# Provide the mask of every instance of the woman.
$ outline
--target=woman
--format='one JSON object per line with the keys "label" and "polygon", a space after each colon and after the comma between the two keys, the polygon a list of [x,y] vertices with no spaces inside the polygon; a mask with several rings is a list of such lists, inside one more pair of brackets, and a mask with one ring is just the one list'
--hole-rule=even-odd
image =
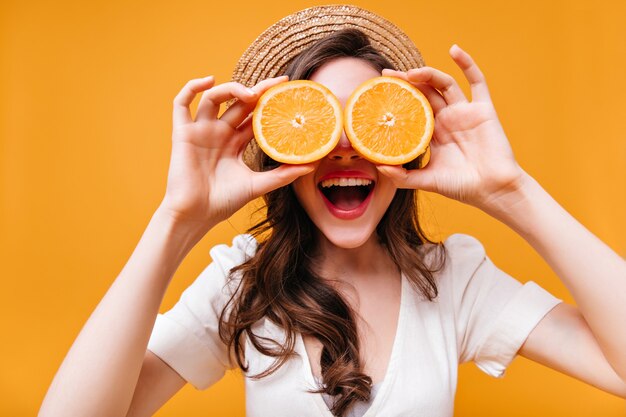
{"label": "woman", "polygon": [[[473,99],[469,102],[453,77],[421,63],[419,53],[400,31],[381,18],[348,5],[310,8],[281,20],[266,34],[279,48],[260,53],[263,41],[241,58],[246,65],[271,57],[271,69],[295,78],[307,78],[327,86],[343,103],[358,85],[380,74],[405,78],[425,93],[434,108],[436,123],[429,165],[417,170],[418,160],[403,167],[377,166],[357,155],[345,137],[322,161],[302,166],[277,165],[256,150],[256,173],[244,164],[243,151],[253,135],[248,115],[261,94],[287,77],[265,78],[260,64],[234,76],[238,81],[215,86],[212,77],[190,81],[175,98],[172,157],[165,196],[131,258],[79,335],[54,379],[41,410],[41,415],[150,415],[188,382],[201,389],[211,385],[229,368],[238,366],[245,371],[248,415],[299,416],[452,415],[458,362],[473,361],[488,374],[500,376],[517,353],[622,397],[626,397],[626,335],[615,331],[626,317],[626,309],[618,294],[626,293],[626,263],[561,208],[516,162],[490,99],[485,79],[471,57],[456,45],[449,52],[471,85]],[[436,192],[479,208],[511,227],[540,253],[571,291],[580,308],[564,304],[532,282],[523,285],[493,266],[479,242],[466,235],[453,235],[440,245],[429,241],[419,228],[414,195],[416,189]],[[170,312],[156,316],[169,280],[186,254],[212,227],[258,196],[265,196],[268,218],[251,230],[258,238],[238,236],[231,247],[220,245],[211,252],[213,261]],[[331,34],[303,50],[288,52],[289,30],[304,33],[325,18]],[[356,177],[366,182],[365,190],[333,189],[324,181]],[[376,34],[384,29],[395,35],[374,48]],[[198,93],[203,94],[194,120],[188,107]],[[415,58],[412,67],[402,61],[402,46]],[[234,99],[227,111],[218,119],[219,104]]]}

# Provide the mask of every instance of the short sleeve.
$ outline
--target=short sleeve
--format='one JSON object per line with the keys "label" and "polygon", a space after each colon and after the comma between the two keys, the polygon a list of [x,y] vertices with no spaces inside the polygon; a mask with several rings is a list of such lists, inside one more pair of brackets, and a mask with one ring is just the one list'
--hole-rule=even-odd
{"label": "short sleeve", "polygon": [[543,317],[561,301],[531,280],[523,284],[495,266],[486,254],[483,245],[473,237],[462,234],[454,234],[444,241],[451,264],[445,268],[451,268],[452,301],[454,310],[460,363],[472,361],[484,372],[495,377],[502,377],[505,370],[512,361],[530,333]]}
{"label": "short sleeve", "polygon": [[184,379],[198,389],[206,389],[221,379],[226,370],[233,367],[230,355],[218,332],[218,324],[220,315],[236,286],[234,281],[228,281],[230,270],[234,267],[241,264],[249,257],[253,255],[256,249],[256,241],[250,235],[238,235],[233,241],[232,246],[216,245],[210,252],[213,261],[182,294],[178,302],[169,311],[158,315],[147,348],[164,361]]}

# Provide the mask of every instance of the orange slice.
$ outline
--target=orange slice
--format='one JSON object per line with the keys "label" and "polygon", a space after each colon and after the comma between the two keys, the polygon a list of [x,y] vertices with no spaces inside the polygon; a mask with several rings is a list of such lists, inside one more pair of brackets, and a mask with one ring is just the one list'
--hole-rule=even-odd
{"label": "orange slice", "polygon": [[377,77],[367,81],[358,87],[347,100],[344,115],[344,126],[347,136],[355,150],[372,162],[391,165],[399,165],[411,161],[426,151],[434,130],[434,118],[432,108],[423,93],[406,81],[393,77]]}
{"label": "orange slice", "polygon": [[326,155],[337,145],[343,129],[341,104],[331,91],[320,84],[306,80],[297,80],[281,83],[267,90],[259,100],[253,114],[253,129],[256,141],[261,149],[275,161],[292,164],[301,164],[310,162],[320,159]]}

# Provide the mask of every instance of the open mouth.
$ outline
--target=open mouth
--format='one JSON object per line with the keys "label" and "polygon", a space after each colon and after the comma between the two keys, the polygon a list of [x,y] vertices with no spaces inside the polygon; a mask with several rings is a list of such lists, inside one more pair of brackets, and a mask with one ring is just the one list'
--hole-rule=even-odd
{"label": "open mouth", "polygon": [[361,178],[343,178],[331,178],[321,181],[318,185],[319,189],[328,202],[335,208],[342,211],[351,211],[360,207],[368,198],[371,194],[375,186],[375,182],[369,179]]}

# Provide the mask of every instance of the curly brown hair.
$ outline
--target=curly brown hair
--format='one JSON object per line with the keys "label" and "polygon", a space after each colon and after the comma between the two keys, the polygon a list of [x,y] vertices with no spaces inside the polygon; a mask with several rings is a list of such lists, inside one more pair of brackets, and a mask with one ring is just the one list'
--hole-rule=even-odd
{"label": "curly brown hair", "polygon": [[[260,241],[255,256],[231,270],[231,280],[237,273],[241,278],[236,290],[221,313],[219,328],[220,337],[234,353],[239,367],[245,372],[249,369],[245,363],[245,335],[259,353],[276,358],[273,364],[263,372],[248,377],[258,379],[272,374],[293,355],[297,332],[318,339],[323,346],[320,364],[324,385],[311,393],[323,392],[336,397],[331,412],[337,416],[343,416],[355,401],[369,401],[373,379],[362,372],[356,322],[356,313],[335,288],[315,273],[314,256],[317,247],[316,228],[298,201],[291,186],[286,186],[264,195],[266,214],[264,219],[250,228],[249,232]],[[418,292],[430,301],[436,298],[438,291],[433,273],[441,269],[445,261],[445,247],[427,238],[418,221],[417,194],[415,190],[398,189],[391,203],[376,229],[377,237],[392,259]],[[356,57],[366,61],[379,71],[385,68],[393,68],[392,64],[372,46],[364,33],[353,28],[335,33],[319,41],[293,59],[285,71],[291,80],[308,78],[324,63],[339,57]],[[266,317],[284,330],[286,335],[285,344],[253,334],[253,324]],[[274,169],[279,164],[261,152],[257,152],[257,170]],[[434,245],[429,248],[436,252],[432,266],[424,264],[425,252],[419,249],[427,242]],[[422,157],[405,164],[405,168],[417,168]]]}

